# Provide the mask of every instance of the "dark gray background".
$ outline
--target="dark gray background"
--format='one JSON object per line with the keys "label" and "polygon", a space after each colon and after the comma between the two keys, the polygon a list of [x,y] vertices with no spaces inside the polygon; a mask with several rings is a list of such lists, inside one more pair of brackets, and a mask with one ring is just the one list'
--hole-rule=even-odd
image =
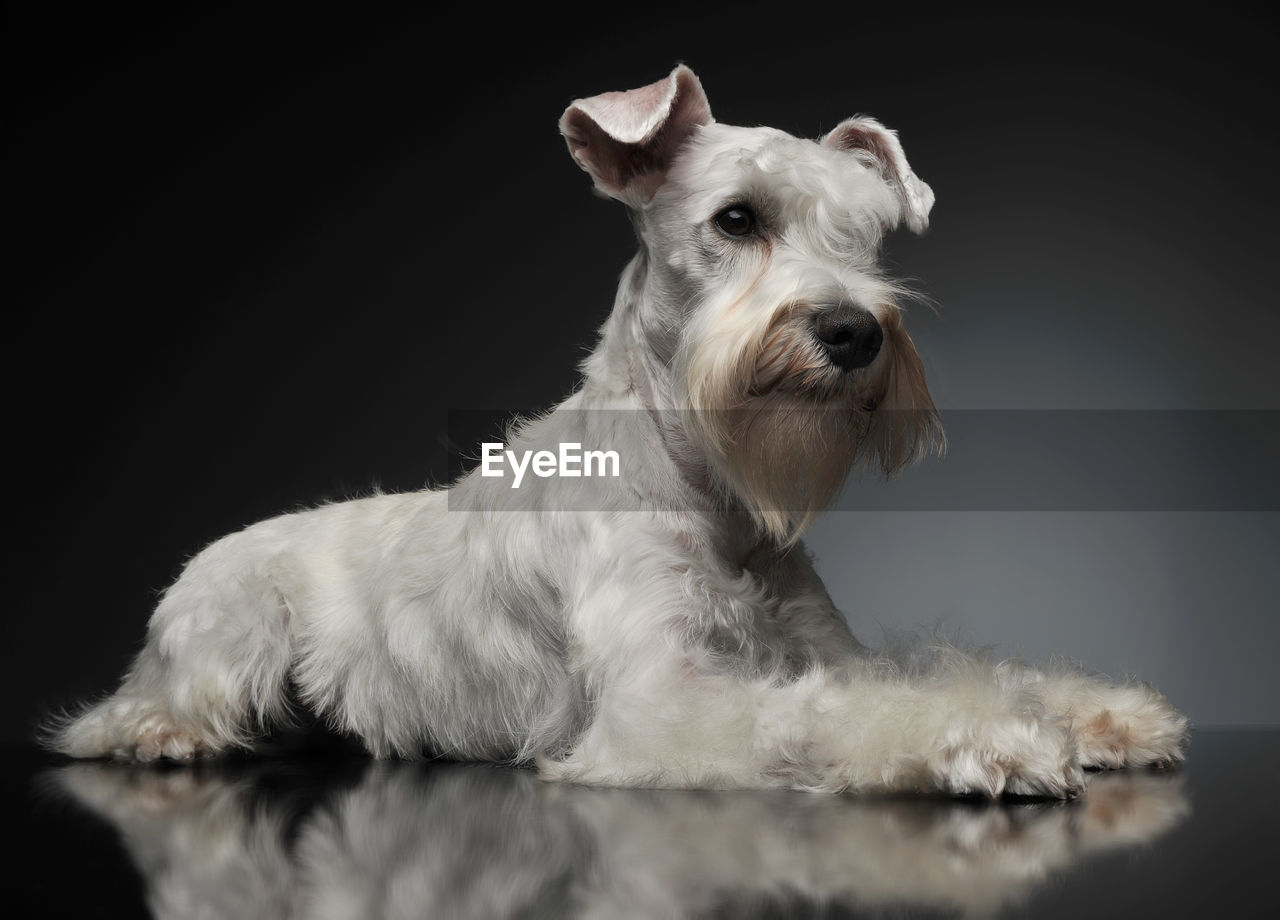
{"label": "dark gray background", "polygon": [[[869,112],[900,131],[910,160],[939,196],[928,235],[893,237],[887,257],[940,306],[911,317],[936,398],[944,409],[1280,410],[1273,358],[1280,330],[1272,277],[1278,204],[1273,21],[1217,3],[1165,15],[1073,6],[1061,13],[744,3],[612,13],[601,8],[321,20],[271,13],[249,21],[192,16],[166,21],[5,14],[10,349],[7,364],[11,610],[4,619],[3,732],[8,741],[28,737],[41,709],[110,688],[140,642],[150,605],[189,555],[222,533],[272,514],[371,488],[412,489],[442,477],[449,408],[539,409],[568,394],[633,245],[621,208],[593,197],[555,130],[560,111],[574,97],[650,83],[684,60],[700,74],[719,120],[817,135],[852,113]],[[939,622],[966,638],[1037,658],[1057,652],[1156,682],[1201,725],[1280,722],[1280,682],[1275,669],[1280,522],[1273,511],[882,511],[827,515],[809,539],[834,595],[864,635]],[[1213,441],[1198,447],[1199,469],[1215,470]]]}

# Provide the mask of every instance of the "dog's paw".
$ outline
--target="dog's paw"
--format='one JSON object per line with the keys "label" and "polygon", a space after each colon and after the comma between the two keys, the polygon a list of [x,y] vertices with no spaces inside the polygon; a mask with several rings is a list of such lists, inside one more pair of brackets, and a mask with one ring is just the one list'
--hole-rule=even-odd
{"label": "dog's paw", "polygon": [[955,795],[977,795],[991,797],[1010,795],[1044,798],[1071,799],[1084,789],[1084,776],[1071,732],[1060,724],[1031,717],[1011,717],[971,727],[953,734],[929,761],[926,768],[929,782],[933,788]]}
{"label": "dog's paw", "polygon": [[1075,734],[1082,764],[1089,769],[1114,769],[1129,766],[1169,767],[1180,763],[1184,758],[1189,735],[1188,722],[1163,696],[1150,687],[1138,685],[1108,688],[1106,693],[1100,693],[1094,706],[1077,708],[1072,714],[1071,725]]}
{"label": "dog's paw", "polygon": [[212,749],[196,731],[185,728],[167,714],[153,713],[135,719],[130,723],[117,727],[116,737],[110,748],[110,758],[121,761],[150,762],[163,759],[178,762],[188,762],[211,755]]}
{"label": "dog's paw", "polygon": [[113,698],[92,706],[51,729],[48,745],[54,750],[72,757],[146,762],[163,759],[185,762],[214,753],[218,750],[213,736],[203,733],[198,726],[183,722],[150,702],[127,698]]}
{"label": "dog's paw", "polygon": [[143,762],[148,762],[163,759],[179,762],[190,762],[209,753],[198,737],[176,729],[163,729],[150,732],[140,737],[128,758]]}

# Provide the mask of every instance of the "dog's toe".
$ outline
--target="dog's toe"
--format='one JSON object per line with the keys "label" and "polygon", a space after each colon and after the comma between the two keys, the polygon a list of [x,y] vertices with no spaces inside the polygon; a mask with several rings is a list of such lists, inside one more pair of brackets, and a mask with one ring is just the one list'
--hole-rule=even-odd
{"label": "dog's toe", "polygon": [[996,797],[1003,794],[1042,798],[1068,799],[1079,795],[1086,782],[1070,731],[1056,723],[1018,715],[969,729],[963,736],[948,743],[930,767],[935,787],[952,794]]}

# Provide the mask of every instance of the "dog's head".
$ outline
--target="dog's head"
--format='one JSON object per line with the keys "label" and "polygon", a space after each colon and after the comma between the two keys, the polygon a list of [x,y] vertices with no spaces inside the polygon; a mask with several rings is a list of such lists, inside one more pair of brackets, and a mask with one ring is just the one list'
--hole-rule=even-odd
{"label": "dog's head", "polygon": [[745,503],[764,529],[784,542],[796,538],[816,512],[830,502],[854,467],[871,468],[890,474],[942,444],[941,429],[915,348],[902,326],[901,289],[877,270],[882,235],[904,223],[917,233],[926,228],[934,194],[910,169],[896,135],[869,117],[849,118],[818,141],[799,139],[776,129],[736,127],[715,123],[699,79],[682,65],[663,80],[639,89],[577,100],[559,122],[573,157],[592,177],[599,192],[627,204],[639,235],[645,272],[636,321],[643,344],[669,373],[688,431],[723,485]]}

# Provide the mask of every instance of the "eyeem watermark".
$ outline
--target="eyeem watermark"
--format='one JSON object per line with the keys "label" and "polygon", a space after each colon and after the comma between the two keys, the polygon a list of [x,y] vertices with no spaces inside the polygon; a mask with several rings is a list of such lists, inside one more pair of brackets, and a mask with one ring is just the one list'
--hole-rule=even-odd
{"label": "eyeem watermark", "polygon": [[511,488],[518,489],[528,471],[541,478],[553,477],[576,478],[597,476],[617,478],[620,474],[620,457],[614,450],[582,450],[582,444],[575,442],[560,443],[558,452],[547,450],[517,452],[505,449],[503,443],[487,442],[482,444],[481,473],[483,477],[506,478],[508,465],[513,473]]}
{"label": "eyeem watermark", "polygon": [[[942,410],[949,446],[945,459],[928,459],[907,471],[898,481],[887,485],[871,474],[858,474],[832,503],[832,511],[1021,512],[1280,512],[1280,409],[1146,410],[1003,409],[999,410]],[[678,488],[652,490],[649,475],[664,475],[660,458],[634,455],[653,435],[654,420],[646,409],[562,409],[556,411],[564,426],[553,433],[537,429],[547,440],[528,440],[507,433],[517,419],[498,409],[449,410],[445,457],[433,469],[435,479],[456,483],[474,475],[485,496],[515,486],[521,495],[540,490],[539,501],[523,503],[526,511],[614,511],[620,495],[629,495],[646,511],[687,511],[687,491]],[[468,490],[449,489],[450,508],[461,512],[492,507]],[[796,463],[805,462],[804,445],[797,444]],[[616,445],[616,453],[584,450]],[[893,415],[882,408],[876,414],[887,422]],[[481,442],[486,460],[481,470]]]}

